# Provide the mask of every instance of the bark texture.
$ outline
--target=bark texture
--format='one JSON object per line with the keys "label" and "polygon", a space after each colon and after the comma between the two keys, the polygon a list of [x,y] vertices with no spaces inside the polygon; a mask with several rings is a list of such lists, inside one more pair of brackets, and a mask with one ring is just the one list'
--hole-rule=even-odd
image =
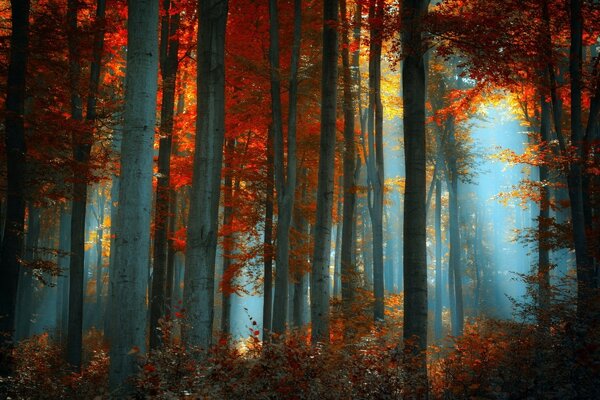
{"label": "bark texture", "polygon": [[130,0],[128,11],[128,40],[127,63],[121,156],[119,202],[116,224],[114,264],[114,273],[111,277],[113,288],[112,310],[117,305],[121,308],[111,315],[114,331],[111,335],[109,382],[110,390],[127,390],[126,379],[137,372],[136,358],[146,351],[146,301],[150,245],[150,228],[152,205],[153,150],[158,70],[158,0]]}

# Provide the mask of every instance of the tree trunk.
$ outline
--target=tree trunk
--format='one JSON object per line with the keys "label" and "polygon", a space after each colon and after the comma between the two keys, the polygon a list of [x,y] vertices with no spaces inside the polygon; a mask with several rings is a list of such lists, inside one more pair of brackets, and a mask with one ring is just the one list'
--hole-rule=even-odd
{"label": "tree trunk", "polygon": [[115,320],[110,352],[109,385],[112,391],[118,390],[122,385],[126,386],[126,379],[137,372],[136,358],[144,353],[146,345],[146,301],[150,245],[150,229],[152,202],[153,151],[158,69],[158,0],[129,0],[126,84],[121,155],[119,205],[117,213],[114,262],[113,289],[113,308],[120,307],[119,311],[110,316]]}
{"label": "tree trunk", "polygon": [[25,265],[21,265],[19,280],[19,297],[17,307],[18,311],[15,337],[17,341],[27,339],[31,334],[32,315],[34,310],[33,299],[36,283],[34,276],[34,271],[29,263],[34,262],[40,234],[40,209],[31,203],[28,207],[28,216],[27,231],[25,241],[25,246],[24,257]]}
{"label": "tree trunk", "polygon": [[[354,301],[355,292],[358,285],[358,275],[355,262],[355,218],[356,204],[355,161],[356,155],[355,132],[355,106],[354,102],[355,94],[353,88],[354,81],[351,71],[349,49],[350,44],[346,0],[340,0],[340,9],[342,28],[342,50],[343,80],[344,144],[343,167],[343,212],[341,254],[341,287],[342,307],[345,319],[349,320],[352,314],[352,305]],[[358,35],[353,36],[356,43],[360,40],[360,5],[356,5],[355,22],[357,22]],[[359,45],[353,54],[353,66],[358,69],[359,55]]]}
{"label": "tree trunk", "polygon": [[198,8],[199,27],[198,36],[198,59],[197,82],[198,86],[197,119],[193,176],[188,223],[184,293],[184,306],[187,312],[187,323],[182,335],[185,343],[207,349],[212,343],[212,336],[214,305],[214,275],[218,228],[218,217],[225,122],[225,34],[228,4],[227,0],[200,0]]}
{"label": "tree trunk", "polygon": [[311,281],[311,318],[312,324],[311,339],[313,344],[329,341],[329,273],[331,238],[332,212],[334,193],[334,173],[336,130],[337,74],[338,45],[337,40],[338,0],[324,0],[323,17],[323,49],[321,93],[321,118],[320,153],[318,175],[318,185],[316,201],[317,205],[314,242],[314,251]]}
{"label": "tree trunk", "polygon": [[56,328],[59,334],[59,341],[61,345],[66,344],[66,336],[68,328],[68,276],[69,260],[70,238],[70,213],[67,205],[61,205],[60,210],[60,219],[58,252],[58,266],[60,270],[60,274],[57,278],[57,293]]}
{"label": "tree trunk", "polygon": [[341,247],[342,229],[343,231],[342,222],[343,204],[342,202],[343,198],[343,194],[341,189],[343,188],[343,176],[339,176],[339,187],[337,207],[337,217],[338,219],[336,227],[335,244],[334,268],[333,285],[333,298],[339,298],[341,294]]}
{"label": "tree trunk", "polygon": [[571,34],[569,71],[571,80],[571,142],[576,160],[570,164],[568,179],[569,194],[571,209],[571,215],[576,262],[577,278],[577,301],[578,309],[577,313],[579,321],[584,324],[588,318],[590,307],[590,291],[593,286],[593,275],[590,260],[587,254],[587,244],[583,203],[582,180],[582,166],[584,142],[582,116],[582,49],[583,21],[581,9],[581,0],[570,0],[570,20]]}
{"label": "tree trunk", "polygon": [[368,150],[367,165],[369,188],[368,204],[371,221],[372,237],[373,285],[375,302],[374,307],[374,320],[379,321],[384,320],[384,273],[383,250],[383,191],[384,181],[383,138],[383,113],[380,90],[381,72],[381,27],[383,15],[383,0],[370,0],[369,12],[370,28],[369,86],[368,137]]}
{"label": "tree trunk", "polygon": [[[549,200],[549,192],[546,185],[549,178],[548,168],[543,162],[539,166],[540,200],[538,222],[538,299],[541,310],[547,309],[549,299],[550,281],[550,265],[549,248],[546,241],[549,234],[548,230],[550,205]],[[540,143],[543,149],[550,144],[550,105],[546,100],[545,94],[541,94]]]}
{"label": "tree trunk", "polygon": [[25,208],[24,195],[26,167],[26,152],[24,120],[26,87],[26,72],[28,52],[29,15],[30,5],[30,0],[11,0],[11,19],[12,27],[10,39],[10,49],[7,82],[5,126],[6,176],[6,215],[0,259],[0,336],[0,375],[5,376],[10,373],[13,365],[12,357],[10,353],[13,343],[13,337],[19,270],[19,259],[22,255],[23,247],[22,239],[24,227]]}
{"label": "tree trunk", "polygon": [[156,349],[161,344],[161,332],[159,328],[159,319],[165,315],[166,297],[165,292],[166,286],[169,221],[169,209],[171,193],[170,182],[170,164],[172,148],[173,123],[179,42],[177,32],[179,25],[179,14],[171,15],[171,0],[163,0],[164,14],[161,18],[160,63],[160,68],[162,80],[162,99],[160,121],[160,132],[158,166],[158,172],[154,221],[154,237],[152,281],[150,304],[150,349]]}
{"label": "tree trunk", "polygon": [[234,208],[232,203],[234,199],[232,162],[235,156],[236,141],[235,138],[226,139],[225,150],[225,160],[223,192],[224,192],[223,207],[223,226],[226,231],[223,238],[223,265],[222,290],[222,303],[221,330],[222,334],[230,334],[231,320],[230,321],[231,312],[230,281],[227,272],[231,264],[231,260],[233,255],[234,241],[233,233],[231,230],[231,225],[233,221]]}
{"label": "tree trunk", "polygon": [[405,185],[404,218],[404,333],[405,340],[415,339],[413,350],[419,359],[416,374],[426,382],[426,360],[423,352],[427,346],[427,267],[426,244],[426,152],[425,129],[425,73],[423,59],[423,46],[421,34],[421,19],[426,12],[428,1],[420,0],[403,1],[402,10],[402,44],[405,55],[402,70],[403,104],[404,110],[404,139],[406,178]]}
{"label": "tree trunk", "polygon": [[[93,123],[96,118],[96,100],[99,86],[101,62],[104,40],[103,22],[105,13],[105,0],[97,0],[96,21],[97,29],[95,33],[87,103],[86,120],[91,123],[81,131],[75,129],[72,133],[73,151],[73,157],[77,168],[74,173],[71,226],[71,252],[69,274],[69,303],[67,349],[67,361],[75,371],[79,371],[81,366],[83,315],[84,283],[85,230],[89,159],[93,141]],[[79,92],[81,69],[79,61],[80,53],[78,38],[79,34],[77,21],[79,10],[79,4],[77,0],[69,0],[67,13],[68,25],[69,71],[71,103],[71,118],[75,121],[81,121],[83,116],[82,101]]]}
{"label": "tree trunk", "polygon": [[266,340],[271,331],[272,311],[272,273],[273,251],[272,245],[274,200],[274,177],[272,131],[270,128],[268,135],[266,153],[267,151],[267,178],[266,193],[265,216],[264,247],[264,269],[263,302],[263,340]]}
{"label": "tree trunk", "polygon": [[442,298],[443,294],[442,279],[442,253],[441,220],[441,212],[442,206],[441,199],[441,180],[436,178],[435,183],[436,204],[435,217],[435,255],[436,261],[435,266],[436,270],[435,277],[435,304],[434,335],[436,343],[439,343],[442,337],[443,330],[442,321]]}
{"label": "tree trunk", "polygon": [[294,35],[291,59],[288,128],[287,174],[284,165],[284,143],[281,112],[279,50],[279,26],[277,6],[276,0],[270,0],[270,58],[272,110],[272,127],[273,131],[275,184],[277,192],[278,210],[276,236],[276,276],[273,312],[273,332],[279,334],[284,333],[287,319],[287,309],[289,278],[289,233],[291,224],[296,185],[296,144],[297,94],[298,82],[297,77],[300,52],[301,28],[301,0],[294,0]]}
{"label": "tree trunk", "polygon": [[[295,280],[293,296],[293,324],[295,328],[300,328],[306,324],[305,317],[307,308],[306,305],[308,286],[307,273],[303,270],[298,270],[295,275]],[[296,208],[293,214],[293,221],[294,227],[300,238],[295,242],[298,248],[291,252],[298,255],[296,262],[299,268],[304,268],[308,260],[305,251],[307,247],[306,239],[310,234],[307,220],[301,213],[296,203]],[[302,187],[301,203],[304,205],[307,201],[307,189],[304,183]],[[300,174],[305,176],[306,170],[301,168]]]}
{"label": "tree trunk", "polygon": [[102,256],[103,246],[103,236],[104,228],[103,229],[105,197],[102,192],[98,198],[98,210],[97,217],[98,225],[96,233],[96,291],[95,320],[95,325],[97,329],[101,329],[101,325],[104,317],[103,310],[103,302],[102,302],[104,286],[103,255]]}
{"label": "tree trunk", "polygon": [[448,126],[448,145],[450,150],[450,154],[447,158],[448,169],[449,207],[449,231],[450,239],[449,272],[453,277],[454,306],[452,313],[452,331],[454,336],[459,336],[463,334],[464,317],[463,296],[462,292],[461,249],[459,225],[458,184],[457,153],[455,134],[455,122],[452,116],[446,122]]}

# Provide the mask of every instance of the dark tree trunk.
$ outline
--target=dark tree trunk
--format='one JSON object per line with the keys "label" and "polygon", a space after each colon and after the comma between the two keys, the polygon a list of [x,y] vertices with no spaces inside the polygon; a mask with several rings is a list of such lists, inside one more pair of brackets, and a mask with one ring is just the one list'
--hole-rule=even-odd
{"label": "dark tree trunk", "polygon": [[443,330],[442,321],[442,298],[443,294],[442,279],[442,257],[441,214],[442,205],[441,200],[441,183],[440,179],[435,179],[435,199],[436,203],[435,216],[435,266],[436,270],[435,277],[435,303],[434,336],[437,344],[439,343],[442,337]]}
{"label": "dark tree trunk", "polygon": [[427,373],[424,351],[427,346],[427,267],[426,244],[426,152],[425,129],[425,73],[423,59],[423,46],[421,34],[421,19],[426,12],[428,1],[420,0],[409,0],[402,3],[402,43],[405,56],[402,69],[403,102],[404,110],[404,139],[406,178],[405,185],[404,218],[404,336],[405,340],[415,339],[413,350],[419,360],[416,374],[420,380],[426,381]]}
{"label": "dark tree trunk", "polygon": [[285,167],[284,142],[281,112],[279,50],[279,26],[277,4],[276,0],[270,0],[270,50],[272,113],[272,128],[273,132],[275,184],[277,193],[278,210],[276,236],[276,279],[273,310],[273,332],[279,334],[284,333],[287,319],[287,311],[289,276],[289,233],[291,224],[296,185],[296,123],[297,115],[296,111],[298,82],[297,78],[300,53],[301,27],[301,0],[294,0],[294,34],[290,73],[288,126],[287,173]]}
{"label": "dark tree trunk", "polygon": [[[547,242],[550,212],[549,193],[547,186],[547,182],[549,178],[548,168],[543,162],[539,166],[540,196],[540,200],[538,220],[538,286],[539,306],[543,311],[547,308],[549,299],[550,271],[550,265],[549,248]],[[550,144],[550,105],[546,100],[545,94],[541,94],[540,139],[540,143],[543,149]]]}
{"label": "dark tree trunk", "polygon": [[128,4],[127,65],[125,80],[125,101],[123,117],[123,137],[121,152],[119,203],[116,222],[114,269],[111,279],[113,287],[112,311],[119,311],[110,314],[112,319],[109,377],[109,387],[112,392],[122,396],[130,389],[128,378],[137,372],[137,357],[145,353],[147,334],[147,308],[146,303],[150,257],[150,234],[152,199],[153,152],[158,72],[158,33],[159,11],[158,0],[130,0]]}
{"label": "dark tree trunk", "polygon": [[370,28],[369,77],[368,141],[367,171],[369,191],[368,202],[369,214],[371,219],[372,237],[373,285],[375,302],[374,307],[374,320],[379,321],[384,319],[384,274],[383,251],[383,203],[384,171],[383,148],[383,110],[380,91],[381,71],[381,28],[383,13],[383,2],[379,0],[370,0],[369,12]]}
{"label": "dark tree trunk", "polygon": [[98,226],[96,232],[96,300],[94,316],[94,324],[97,329],[101,329],[103,318],[104,320],[103,305],[104,277],[103,260],[103,236],[104,230],[103,223],[104,219],[105,197],[102,192],[98,198],[98,208],[97,216]]}
{"label": "dark tree trunk", "polygon": [[[347,321],[352,316],[352,305],[354,301],[355,292],[358,285],[358,274],[355,263],[355,214],[356,204],[355,161],[356,155],[355,132],[355,106],[354,101],[355,95],[353,87],[354,81],[351,70],[349,48],[350,44],[348,14],[345,0],[340,0],[340,11],[342,27],[342,46],[343,88],[344,138],[343,171],[343,215],[341,249],[341,286],[342,308]],[[357,22],[358,35],[354,35],[355,42],[360,40],[360,6],[356,5],[355,22]],[[358,69],[359,55],[357,49],[353,54],[353,66]]]}
{"label": "dark tree trunk", "polygon": [[154,238],[152,280],[150,307],[150,349],[156,349],[161,344],[161,333],[159,329],[159,319],[164,316],[167,297],[165,293],[166,286],[169,221],[171,189],[170,184],[170,165],[172,149],[173,124],[179,41],[177,34],[179,23],[179,14],[171,15],[171,0],[163,0],[164,14],[161,18],[160,63],[160,68],[162,80],[162,99],[160,119],[160,132],[155,212],[154,219]]}
{"label": "dark tree trunk", "polygon": [[320,152],[318,175],[318,185],[316,201],[317,207],[315,227],[314,248],[311,282],[311,316],[312,326],[311,337],[313,345],[322,341],[329,342],[329,271],[331,238],[332,210],[334,194],[334,172],[336,129],[337,77],[338,45],[337,36],[338,0],[325,0],[323,11],[323,49],[321,95],[321,119]]}
{"label": "dark tree trunk", "polygon": [[70,211],[67,205],[60,206],[60,219],[58,252],[58,266],[60,270],[60,276],[57,277],[57,311],[56,328],[59,334],[59,341],[62,345],[66,344],[66,336],[68,328],[68,276],[69,260],[70,238]]}
{"label": "dark tree trunk", "polygon": [[40,209],[31,203],[28,207],[28,219],[25,243],[24,259],[25,264],[20,267],[19,286],[19,297],[17,307],[18,312],[15,336],[16,340],[19,341],[28,338],[31,333],[31,327],[34,308],[33,299],[36,282],[33,270],[30,263],[34,261],[40,234]]}
{"label": "dark tree trunk", "polygon": [[583,144],[582,103],[582,39],[583,33],[582,0],[570,0],[570,18],[571,36],[569,69],[571,81],[571,145],[577,158],[570,166],[568,178],[568,182],[574,245],[575,250],[578,288],[577,293],[578,317],[581,323],[585,324],[590,314],[590,291],[593,286],[593,275],[590,260],[587,254],[587,245],[583,204],[582,177]]}
{"label": "dark tree trunk", "polygon": [[[104,43],[104,30],[105,0],[98,0],[96,14],[96,31],[94,35],[94,41],[87,104],[86,120],[90,123],[80,131],[74,130],[72,134],[73,150],[73,156],[76,168],[74,172],[71,227],[71,252],[69,274],[70,279],[69,288],[69,304],[67,348],[67,362],[78,372],[81,365],[83,317],[85,240],[85,230],[89,159],[93,141],[93,124],[96,119],[96,106],[100,77],[101,62]],[[71,118],[75,121],[81,121],[83,117],[82,101],[79,92],[81,69],[79,60],[80,52],[78,38],[79,34],[77,21],[79,9],[79,4],[77,0],[69,0],[67,13],[68,25],[69,73],[71,100]]]}
{"label": "dark tree trunk", "polygon": [[10,39],[10,50],[7,82],[5,126],[6,170],[6,215],[0,259],[0,317],[0,375],[5,376],[9,374],[13,365],[12,357],[10,353],[13,343],[13,337],[19,270],[19,259],[22,255],[23,249],[23,236],[25,211],[24,190],[25,186],[26,154],[24,116],[25,108],[26,72],[28,53],[29,16],[30,0],[11,0],[11,17],[12,29]]}
{"label": "dark tree trunk", "polygon": [[231,282],[226,282],[228,278],[227,272],[231,264],[234,246],[233,239],[233,234],[231,230],[231,225],[233,221],[234,212],[233,201],[234,196],[232,163],[235,156],[236,140],[233,138],[226,139],[225,149],[223,203],[223,226],[226,232],[223,238],[222,250],[223,254],[222,299],[221,330],[222,334],[230,334],[231,312],[231,299],[229,289]]}
{"label": "dark tree trunk", "polygon": [[274,198],[274,176],[272,130],[270,129],[268,134],[267,145],[267,178],[266,193],[265,216],[264,247],[264,260],[263,311],[263,340],[267,339],[271,331],[272,311],[272,274],[273,252],[272,242],[273,226]]}
{"label": "dark tree trunk", "polygon": [[339,186],[337,206],[337,216],[338,220],[336,226],[335,244],[334,263],[333,288],[333,297],[338,299],[341,295],[341,242],[342,234],[343,226],[342,228],[343,200],[343,176],[339,176]]}
{"label": "dark tree trunk", "polygon": [[461,249],[459,225],[458,183],[457,154],[455,135],[455,125],[454,118],[450,117],[446,122],[448,126],[448,143],[450,155],[447,158],[448,169],[449,213],[449,227],[450,243],[449,266],[449,272],[452,276],[453,284],[454,302],[452,312],[452,331],[454,336],[459,336],[463,334],[464,315],[462,285],[462,278]]}
{"label": "dark tree trunk", "polygon": [[212,344],[212,337],[214,306],[214,276],[218,229],[218,215],[220,196],[223,145],[225,134],[225,38],[228,4],[228,0],[200,0],[198,8],[199,25],[198,36],[198,56],[197,85],[198,89],[197,116],[193,180],[190,198],[190,209],[188,219],[188,231],[185,263],[184,305],[189,323],[183,331],[183,340],[189,345],[199,346],[206,349]]}

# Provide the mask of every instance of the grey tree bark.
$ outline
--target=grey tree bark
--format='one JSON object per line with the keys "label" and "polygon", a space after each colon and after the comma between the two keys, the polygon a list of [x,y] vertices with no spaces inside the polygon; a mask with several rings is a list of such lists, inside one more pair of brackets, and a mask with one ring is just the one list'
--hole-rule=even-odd
{"label": "grey tree bark", "polygon": [[284,166],[284,142],[281,111],[279,49],[279,25],[277,5],[276,0],[270,0],[269,4],[270,16],[270,58],[272,113],[272,124],[274,151],[274,168],[278,207],[276,238],[276,277],[273,310],[273,333],[284,334],[287,320],[287,309],[289,278],[289,233],[292,220],[296,186],[296,126],[297,114],[298,68],[300,56],[301,26],[301,0],[294,0],[294,26],[293,43],[290,67],[287,155],[287,172]]}
{"label": "grey tree bark", "polygon": [[463,334],[464,320],[464,312],[462,286],[461,242],[460,237],[458,191],[458,171],[457,164],[458,150],[455,137],[455,124],[454,117],[450,116],[446,122],[448,138],[448,154],[446,158],[448,170],[447,179],[449,198],[449,229],[450,243],[449,266],[449,273],[452,277],[453,288],[450,288],[454,295],[451,306],[452,324],[452,331],[454,336],[459,336]]}
{"label": "grey tree bark", "polygon": [[31,202],[28,206],[27,230],[25,237],[25,242],[24,257],[25,265],[21,265],[19,276],[19,295],[17,307],[18,312],[15,336],[16,341],[20,341],[29,337],[31,333],[31,324],[34,309],[33,302],[33,297],[36,284],[36,280],[34,277],[34,270],[27,264],[34,261],[40,235],[40,222],[41,210]]}
{"label": "grey tree bark", "polygon": [[[538,222],[538,287],[539,305],[542,310],[547,308],[549,299],[550,279],[550,264],[549,247],[545,241],[548,234],[548,228],[550,212],[550,206],[549,191],[546,185],[549,178],[549,174],[548,167],[542,163],[539,165],[540,199]],[[540,130],[540,145],[547,146],[550,142],[550,105],[546,100],[545,94],[541,94],[541,101]]]}
{"label": "grey tree bark", "polygon": [[224,63],[225,35],[228,5],[227,0],[200,0],[198,7],[199,28],[198,33],[198,62],[197,77],[198,97],[194,165],[188,224],[184,284],[184,304],[188,324],[183,331],[183,339],[185,343],[207,349],[212,343],[212,336],[214,305],[214,279],[218,226],[218,214],[223,153],[225,110],[225,67]]}
{"label": "grey tree bark", "polygon": [[[341,292],[343,312],[347,320],[352,314],[352,306],[354,301],[355,291],[358,286],[358,274],[355,261],[355,220],[356,202],[355,163],[356,155],[355,132],[355,92],[353,88],[354,82],[349,51],[350,39],[347,5],[346,0],[340,0],[340,10],[342,29],[342,47],[343,85],[344,141],[343,168],[343,211],[340,270],[341,268]],[[360,41],[360,5],[356,5],[354,16],[355,28],[359,33],[354,35],[354,42]],[[359,54],[359,48],[352,53],[353,66],[358,70]],[[360,71],[355,71],[356,75]]]}
{"label": "grey tree bark", "polygon": [[441,339],[443,330],[442,321],[442,298],[443,294],[442,277],[442,260],[441,215],[442,204],[441,189],[441,180],[436,178],[435,181],[435,203],[436,207],[435,212],[435,279],[435,301],[434,332],[434,336],[437,344]]}
{"label": "grey tree bark", "polygon": [[384,178],[383,131],[383,109],[380,90],[381,74],[381,36],[383,13],[383,0],[370,0],[369,7],[370,34],[369,71],[369,97],[368,120],[368,155],[367,160],[368,190],[368,207],[371,220],[372,236],[373,286],[375,300],[374,309],[374,320],[379,321],[384,320],[384,271],[383,248],[383,196]]}
{"label": "grey tree bark", "polygon": [[111,336],[109,384],[112,391],[127,390],[126,379],[137,371],[136,358],[146,350],[146,301],[150,247],[150,228],[152,205],[153,152],[158,70],[158,0],[130,0],[128,4],[127,67],[125,81],[125,102],[123,120],[123,136],[121,150],[120,186],[114,245],[114,273],[111,277],[113,288],[112,311],[120,310],[112,314],[114,332]]}
{"label": "grey tree bark", "polygon": [[161,342],[161,333],[159,329],[159,318],[164,317],[167,297],[166,293],[169,217],[172,191],[170,185],[170,163],[172,150],[175,97],[179,42],[177,34],[180,18],[178,13],[172,15],[171,0],[163,0],[164,14],[161,18],[160,47],[160,69],[162,81],[162,99],[160,119],[160,132],[155,211],[154,212],[154,235],[152,284],[150,302],[150,338],[149,345],[151,349],[157,348]]}
{"label": "grey tree bark", "polygon": [[403,336],[405,340],[415,339],[413,350],[420,361],[417,374],[426,379],[426,360],[423,352],[427,346],[427,268],[426,245],[426,152],[425,129],[425,74],[423,58],[424,51],[421,30],[421,21],[427,9],[428,1],[422,0],[409,0],[402,3],[402,45],[405,56],[402,69],[403,104],[404,110],[404,139],[406,178],[405,185],[404,218],[404,328]]}
{"label": "grey tree bark", "polygon": [[22,255],[23,249],[22,237],[24,229],[25,207],[24,197],[26,162],[26,149],[24,120],[29,33],[29,22],[30,0],[11,0],[11,23],[10,50],[7,79],[5,126],[6,174],[6,217],[2,239],[0,258],[0,317],[0,376],[7,376],[11,371],[13,364],[11,353],[15,316],[19,269],[19,259]]}
{"label": "grey tree bark", "polygon": [[266,148],[267,156],[267,179],[265,205],[265,222],[263,246],[264,246],[263,256],[264,260],[263,308],[263,340],[267,339],[271,331],[272,323],[272,274],[273,252],[272,243],[273,225],[274,191],[274,171],[272,131],[273,130],[269,129]]}
{"label": "grey tree bark", "polygon": [[317,206],[315,226],[314,247],[311,283],[311,319],[312,323],[311,340],[313,344],[329,341],[329,271],[331,239],[332,212],[334,192],[334,173],[336,130],[337,78],[338,44],[337,32],[338,12],[338,0],[324,0],[323,13],[323,50],[321,92],[321,118],[320,153],[318,175],[318,184],[316,200]]}
{"label": "grey tree bark", "polygon": [[[67,361],[74,370],[79,371],[81,366],[83,325],[84,271],[85,243],[85,227],[88,191],[88,175],[90,154],[93,142],[93,125],[97,116],[96,107],[104,40],[104,32],[105,0],[98,0],[95,19],[96,29],[94,37],[92,60],[91,64],[87,102],[86,118],[88,125],[83,132],[73,131],[72,135],[73,149],[73,157],[77,168],[74,172],[73,193],[71,213],[71,251],[69,273],[69,302],[67,348]],[[81,121],[83,117],[83,106],[79,88],[81,75],[79,33],[78,23],[79,5],[78,0],[69,0],[67,13],[68,25],[69,71],[71,105],[71,118],[76,121]]]}

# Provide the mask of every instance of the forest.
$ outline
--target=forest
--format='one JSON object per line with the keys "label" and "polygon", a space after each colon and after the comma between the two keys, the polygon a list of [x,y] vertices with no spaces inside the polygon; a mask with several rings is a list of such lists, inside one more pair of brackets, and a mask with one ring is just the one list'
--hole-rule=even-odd
{"label": "forest", "polygon": [[0,398],[7,399],[562,399],[600,399],[600,0],[0,0],[0,279]]}

